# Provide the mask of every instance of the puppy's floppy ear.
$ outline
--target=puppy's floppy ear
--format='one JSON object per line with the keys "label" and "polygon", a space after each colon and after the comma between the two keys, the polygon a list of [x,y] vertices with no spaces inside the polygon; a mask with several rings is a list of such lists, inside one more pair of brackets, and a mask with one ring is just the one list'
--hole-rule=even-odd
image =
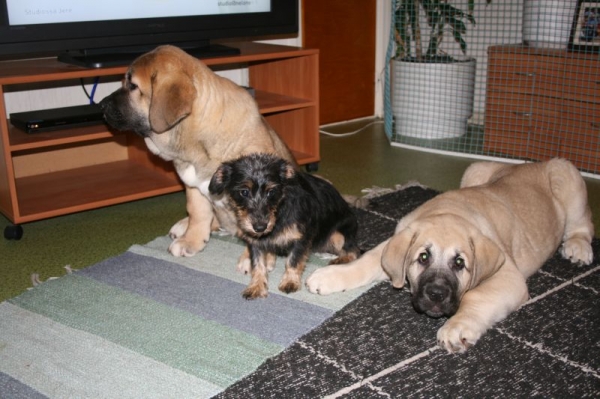
{"label": "puppy's floppy ear", "polygon": [[232,170],[232,166],[227,163],[223,163],[217,170],[213,175],[209,184],[209,192],[213,195],[219,195],[223,194],[231,179]]}
{"label": "puppy's floppy ear", "polygon": [[152,130],[157,133],[161,133],[170,129],[189,115],[192,111],[192,106],[197,94],[191,77],[183,73],[179,73],[172,71],[167,72],[156,72],[152,77],[152,94],[149,113],[149,119]]}
{"label": "puppy's floppy ear", "polygon": [[405,229],[394,235],[384,249],[381,260],[383,269],[390,277],[392,284],[395,288],[401,288],[404,286],[406,278],[406,272],[412,258],[410,249],[416,241],[419,233],[406,227]]}
{"label": "puppy's floppy ear", "polygon": [[505,255],[498,245],[489,238],[481,234],[476,234],[469,238],[469,243],[473,252],[473,269],[471,273],[470,288],[477,286],[482,281],[496,273],[505,262]]}

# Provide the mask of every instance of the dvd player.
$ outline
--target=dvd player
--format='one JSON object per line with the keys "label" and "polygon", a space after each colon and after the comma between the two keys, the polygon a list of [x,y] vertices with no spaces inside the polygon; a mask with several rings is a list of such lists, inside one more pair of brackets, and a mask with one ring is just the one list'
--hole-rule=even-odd
{"label": "dvd player", "polygon": [[103,113],[98,104],[83,105],[32,111],[13,113],[9,115],[10,121],[12,125],[28,133],[35,133],[90,125],[103,123]]}

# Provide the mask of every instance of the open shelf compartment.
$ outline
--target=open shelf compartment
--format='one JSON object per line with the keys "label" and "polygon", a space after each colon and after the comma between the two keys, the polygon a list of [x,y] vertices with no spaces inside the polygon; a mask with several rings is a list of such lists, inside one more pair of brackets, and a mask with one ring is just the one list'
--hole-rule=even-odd
{"label": "open shelf compartment", "polygon": [[34,220],[72,213],[178,191],[182,189],[181,183],[177,180],[165,175],[158,174],[151,169],[131,161],[121,161],[44,174],[24,177],[16,179],[16,184],[19,201],[19,217],[16,223],[22,223]]}

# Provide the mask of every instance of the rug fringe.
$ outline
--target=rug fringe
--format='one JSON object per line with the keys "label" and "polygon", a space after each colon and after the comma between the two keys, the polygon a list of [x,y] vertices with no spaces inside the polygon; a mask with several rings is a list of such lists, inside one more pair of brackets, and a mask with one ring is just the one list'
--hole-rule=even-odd
{"label": "rug fringe", "polygon": [[218,236],[229,236],[233,235],[231,233],[227,231],[222,228],[219,228],[219,230],[213,231],[210,233]]}
{"label": "rug fringe", "polygon": [[[32,283],[32,287],[28,288],[28,290],[38,286],[48,281],[60,278],[61,277],[54,277],[56,276],[50,277],[44,281],[41,280],[39,274],[37,273],[32,273],[30,277]],[[71,265],[65,265],[64,268],[66,272],[66,274],[71,274],[78,269],[72,269]]]}
{"label": "rug fringe", "polygon": [[371,199],[395,192],[401,191],[413,187],[419,187],[425,189],[429,188],[417,181],[410,181],[404,184],[398,184],[391,188],[385,188],[377,186],[373,186],[369,188],[362,189],[361,192],[366,193],[362,196],[343,195],[344,198],[350,205],[360,209],[366,208],[369,204]]}
{"label": "rug fringe", "polygon": [[36,287],[42,283],[40,279],[39,278],[39,274],[35,273],[32,273],[30,277],[31,278],[32,286],[35,287]]}

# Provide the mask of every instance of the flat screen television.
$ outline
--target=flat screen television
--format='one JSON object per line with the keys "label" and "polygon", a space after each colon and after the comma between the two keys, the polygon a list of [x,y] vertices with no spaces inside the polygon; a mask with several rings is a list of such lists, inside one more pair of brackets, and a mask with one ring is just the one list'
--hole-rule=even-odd
{"label": "flat screen television", "polygon": [[30,58],[42,56],[58,56],[59,60],[89,67],[97,67],[127,64],[135,57],[161,44],[174,44],[199,57],[213,56],[237,51],[222,45],[215,45],[211,40],[231,38],[250,38],[298,33],[298,0],[108,0],[92,1],[70,0],[0,0],[0,58]]}

